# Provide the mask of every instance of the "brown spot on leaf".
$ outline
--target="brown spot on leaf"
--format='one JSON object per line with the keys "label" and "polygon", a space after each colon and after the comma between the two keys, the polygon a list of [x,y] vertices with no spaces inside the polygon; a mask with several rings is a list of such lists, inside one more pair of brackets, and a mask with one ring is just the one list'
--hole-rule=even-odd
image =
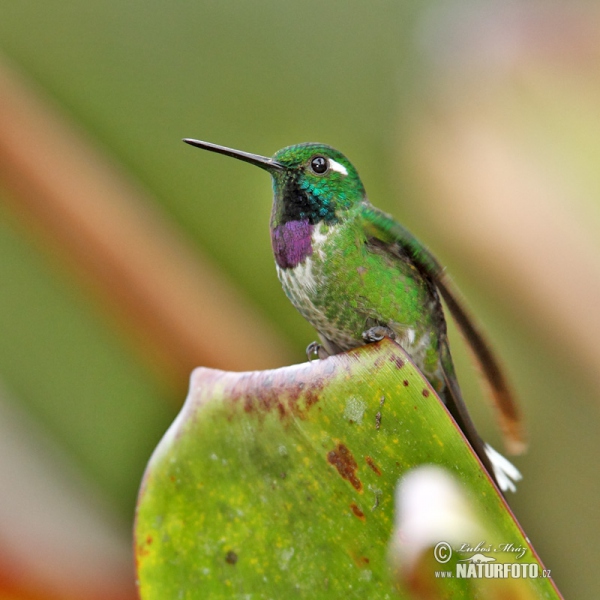
{"label": "brown spot on leaf", "polygon": [[368,466],[379,476],[381,476],[381,472],[373,460],[370,456],[365,456],[365,460]]}
{"label": "brown spot on leaf", "polygon": [[377,370],[381,368],[383,364],[386,360],[386,358],[383,354],[379,356],[378,355],[374,362],[374,369]]}
{"label": "brown spot on leaf", "polygon": [[393,364],[395,364],[398,369],[401,369],[404,365],[404,361],[398,356],[391,356],[390,359]]}
{"label": "brown spot on leaf", "polygon": [[428,397],[430,394],[429,390],[425,389],[422,390],[422,394],[424,397]]}
{"label": "brown spot on leaf", "polygon": [[327,458],[328,462],[334,466],[342,477],[350,482],[353,487],[358,491],[362,491],[362,484],[356,474],[358,467],[357,463],[349,449],[343,444],[339,443],[336,448],[328,453]]}
{"label": "brown spot on leaf", "polygon": [[238,559],[238,555],[233,551],[231,550],[226,553],[225,560],[228,564],[233,565],[237,564]]}
{"label": "brown spot on leaf", "polygon": [[319,398],[318,394],[312,389],[307,389],[304,395],[306,403],[306,408],[308,409],[318,402]]}
{"label": "brown spot on leaf", "polygon": [[140,542],[137,546],[137,550],[135,559],[137,564],[139,564],[140,559],[149,555],[150,553],[150,549],[149,547],[152,543],[153,539],[151,535],[148,535],[145,540]]}
{"label": "brown spot on leaf", "polygon": [[370,563],[370,559],[368,557],[362,556],[357,555],[350,551],[350,555],[353,561],[357,567],[361,568],[365,568]]}
{"label": "brown spot on leaf", "polygon": [[404,380],[403,383],[404,386],[407,387],[409,386],[409,382],[408,380]]}
{"label": "brown spot on leaf", "polygon": [[350,507],[354,515],[364,521],[365,520],[365,516],[361,509],[360,509],[356,503],[352,503],[351,502]]}

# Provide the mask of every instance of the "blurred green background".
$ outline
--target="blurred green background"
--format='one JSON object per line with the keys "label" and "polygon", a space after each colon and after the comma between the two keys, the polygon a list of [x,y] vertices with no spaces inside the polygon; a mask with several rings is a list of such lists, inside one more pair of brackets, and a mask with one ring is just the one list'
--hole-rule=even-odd
{"label": "blurred green background", "polygon": [[[341,149],[359,169],[372,203],[392,213],[422,239],[447,266],[503,358],[522,403],[530,435],[530,452],[514,460],[525,476],[510,505],[566,597],[596,598],[600,590],[595,572],[598,559],[599,515],[600,275],[600,11],[591,3],[381,1],[277,3],[264,0],[249,2],[0,2],[0,173],[0,598],[134,598],[130,541],[136,494],[147,458],[184,401],[188,372],[195,363],[231,369],[274,366],[305,360],[304,348],[315,336],[289,304],[277,281],[269,243],[270,181],[260,170],[183,145],[181,137],[194,137],[266,155],[294,142],[321,141]],[[17,108],[31,105],[43,124],[58,119],[42,136],[76,135],[85,163],[133,186],[141,228],[148,210],[165,229],[164,248],[174,234],[197,262],[199,286],[219,304],[221,288],[200,269],[207,268],[227,290],[226,310],[239,311],[234,332],[223,333],[222,348],[205,359],[216,335],[192,327],[200,349],[170,363],[149,320],[134,324],[140,306],[126,309],[124,289],[98,277],[110,240],[87,257],[85,235],[75,253],[54,221],[56,195],[26,192],[39,167],[52,177],[54,160],[65,158],[61,151],[42,153],[33,138],[4,134],[17,120],[3,94],[17,80]],[[462,340],[453,340],[463,390],[485,437],[502,446]],[[228,350],[243,343],[262,345],[249,322],[268,328],[268,342],[234,360]],[[30,139],[22,151],[37,158],[21,170],[8,139]],[[124,264],[149,246],[132,239],[131,248],[119,253]],[[230,321],[200,303],[191,307],[208,321]],[[56,185],[69,192],[73,181],[63,173]],[[73,159],[73,180],[84,176]],[[182,275],[181,296],[190,298]]]}

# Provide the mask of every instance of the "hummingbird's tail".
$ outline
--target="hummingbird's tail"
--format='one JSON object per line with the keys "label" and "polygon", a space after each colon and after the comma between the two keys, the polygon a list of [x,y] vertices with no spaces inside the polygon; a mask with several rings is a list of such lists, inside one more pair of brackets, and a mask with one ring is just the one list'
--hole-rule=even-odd
{"label": "hummingbird's tail", "polygon": [[443,374],[446,387],[443,395],[446,406],[491,477],[495,482],[502,492],[509,491],[517,491],[514,482],[522,478],[520,472],[505,458],[482,440],[478,433],[465,405],[457,380],[447,338],[444,337],[440,342],[440,357]]}
{"label": "hummingbird's tail", "polygon": [[520,454],[524,452],[527,446],[522,419],[517,403],[501,368],[495,356],[484,337],[475,325],[473,320],[459,301],[451,287],[451,283],[446,276],[437,278],[437,286],[448,308],[473,351],[491,389],[493,400],[499,416],[499,421],[504,437],[505,447],[510,454]]}

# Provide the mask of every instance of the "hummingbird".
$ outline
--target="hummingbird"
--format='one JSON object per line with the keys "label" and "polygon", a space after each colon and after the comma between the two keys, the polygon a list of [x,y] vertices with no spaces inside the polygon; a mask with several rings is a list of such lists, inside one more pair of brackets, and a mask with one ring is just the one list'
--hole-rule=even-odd
{"label": "hummingbird", "polygon": [[273,201],[270,223],[271,241],[278,277],[290,302],[317,331],[320,342],[308,345],[307,354],[323,358],[389,337],[403,348],[439,395],[485,467],[501,489],[515,491],[514,481],[521,479],[519,471],[503,456],[481,440],[464,403],[451,356],[442,299],[470,346],[490,386],[507,449],[515,454],[525,449],[520,413],[505,376],[490,346],[466,308],[441,265],[426,247],[392,217],[371,204],[357,170],[341,152],[325,144],[303,143],[283,148],[270,158],[198,140],[186,138],[188,144],[250,163],[267,171],[272,177]]}

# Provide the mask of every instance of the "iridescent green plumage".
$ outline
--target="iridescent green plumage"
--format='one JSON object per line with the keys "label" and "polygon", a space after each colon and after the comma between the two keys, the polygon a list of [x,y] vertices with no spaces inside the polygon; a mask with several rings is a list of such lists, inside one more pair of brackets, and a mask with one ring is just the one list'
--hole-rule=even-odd
{"label": "iridescent green plumage", "polygon": [[442,398],[483,462],[492,471],[488,454],[473,425],[462,399],[450,353],[440,293],[472,347],[492,388],[507,441],[513,450],[518,450],[523,444],[519,415],[503,375],[489,347],[453,292],[440,265],[424,246],[391,217],[370,205],[357,171],[344,155],[329,146],[311,143],[292,146],[279,151],[270,159],[192,140],[185,140],[194,145],[245,160],[269,171],[273,179],[274,199],[271,220],[271,234],[278,275],[289,300],[318,331],[325,353],[333,354],[364,344],[365,334],[375,329],[388,331],[408,353]]}

